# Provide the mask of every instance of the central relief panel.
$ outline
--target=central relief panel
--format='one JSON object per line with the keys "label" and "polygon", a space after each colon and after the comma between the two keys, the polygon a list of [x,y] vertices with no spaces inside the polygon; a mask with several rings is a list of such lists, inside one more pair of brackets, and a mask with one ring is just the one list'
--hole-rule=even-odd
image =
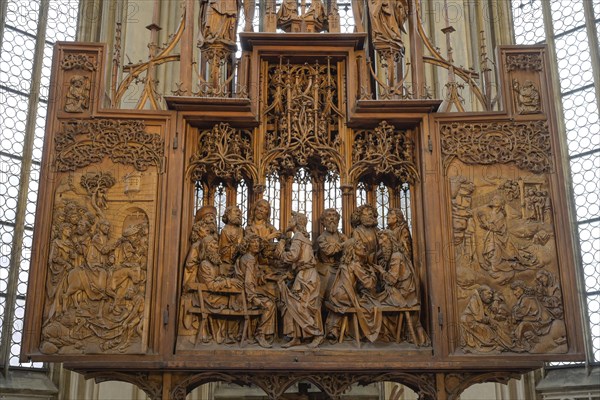
{"label": "central relief panel", "polygon": [[415,131],[399,129],[386,121],[352,130],[346,126],[346,58],[337,56],[305,59],[266,56],[260,60],[259,126],[252,131],[224,122],[188,128],[184,210],[183,235],[190,239],[181,250],[177,351],[184,353],[206,350],[260,350],[282,353],[295,349],[312,350],[362,349],[383,352],[392,349],[404,351],[422,349],[431,354],[430,338],[424,316],[424,269],[418,259],[419,247],[413,240],[413,228],[418,210],[410,200],[419,180],[415,151]]}

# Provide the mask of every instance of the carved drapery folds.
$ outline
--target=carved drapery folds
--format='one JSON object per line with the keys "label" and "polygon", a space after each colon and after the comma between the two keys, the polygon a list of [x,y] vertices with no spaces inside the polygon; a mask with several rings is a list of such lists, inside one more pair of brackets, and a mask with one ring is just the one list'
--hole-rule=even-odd
{"label": "carved drapery folds", "polygon": [[457,305],[459,314],[459,347],[466,353],[564,353],[567,348],[563,301],[558,278],[557,252],[552,207],[549,195],[547,175],[551,167],[549,134],[545,120],[525,123],[456,124],[442,125],[442,151],[447,170],[453,174],[449,178],[454,250],[458,291]]}
{"label": "carved drapery folds", "polygon": [[232,128],[228,123],[220,123],[208,129],[199,132],[197,150],[190,160],[191,177],[192,181],[211,181],[216,180],[239,181],[245,177],[256,182],[257,176],[253,153],[252,136],[250,131]]}
{"label": "carved drapery folds", "polygon": [[73,171],[101,161],[106,157],[119,164],[132,165],[137,171],[145,171],[151,166],[156,166],[162,171],[164,151],[164,139],[158,135],[145,132],[145,124],[141,121],[127,120],[98,119],[94,120],[75,120],[62,123],[62,130],[55,136],[55,169],[60,172]]}
{"label": "carved drapery folds", "polygon": [[415,162],[413,139],[408,131],[397,129],[383,120],[375,129],[356,131],[354,141],[352,156],[353,165],[350,171],[350,175],[358,180],[367,179],[367,175],[376,182],[383,181],[391,186],[403,183],[416,183],[419,179],[419,174]]}
{"label": "carved drapery folds", "polygon": [[339,118],[344,115],[339,106],[337,79],[337,68],[328,61],[325,65],[319,63],[294,65],[281,63],[269,66],[267,104],[263,112],[267,125],[264,150],[262,161],[263,170],[269,173],[276,172],[280,175],[291,175],[300,167],[314,167],[339,172],[343,170],[343,160],[340,153]]}
{"label": "carved drapery folds", "polygon": [[507,164],[513,162],[520,168],[535,173],[549,172],[552,167],[551,156],[550,134],[547,121],[532,121],[520,123],[500,122],[468,123],[456,123],[441,125],[441,141],[444,165],[446,169],[455,157],[466,164],[475,165]]}

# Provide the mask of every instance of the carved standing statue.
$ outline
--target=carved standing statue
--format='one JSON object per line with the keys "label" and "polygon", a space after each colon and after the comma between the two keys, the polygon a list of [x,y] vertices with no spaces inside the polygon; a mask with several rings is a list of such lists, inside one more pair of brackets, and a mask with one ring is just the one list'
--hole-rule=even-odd
{"label": "carved standing statue", "polygon": [[237,23],[239,10],[242,2],[241,0],[201,0],[200,6],[199,23],[200,28],[199,47],[209,44],[217,43],[232,47],[236,46]]}
{"label": "carved standing statue", "polygon": [[283,0],[279,9],[277,12],[277,28],[283,29],[289,25],[293,21],[298,19],[298,5],[297,0]]}
{"label": "carved standing statue", "polygon": [[338,231],[338,227],[340,219],[340,214],[334,208],[329,208],[324,211],[320,217],[320,221],[324,228],[324,232],[318,237],[316,244],[317,266],[321,281],[320,290],[320,295],[322,299],[328,297],[330,289],[336,275],[343,249],[343,245],[347,238],[344,234]]}
{"label": "carved standing statue", "polygon": [[283,277],[278,281],[282,306],[283,328],[283,334],[292,339],[281,347],[285,348],[300,345],[303,339],[312,339],[309,347],[314,348],[323,342],[323,328],[321,312],[321,303],[319,295],[320,283],[312,248],[312,244],[306,230],[307,219],[305,215],[292,211],[292,217],[286,233],[294,233],[289,242],[289,250],[286,250],[286,240],[279,241],[276,253],[283,262],[291,264],[292,269],[290,275],[293,279],[290,288],[285,284],[284,280],[287,276]]}
{"label": "carved standing statue", "polygon": [[408,13],[408,4],[407,0],[369,0],[369,11],[372,39],[376,49],[387,48],[403,49],[404,46],[402,38],[402,34],[405,30],[404,26]]}

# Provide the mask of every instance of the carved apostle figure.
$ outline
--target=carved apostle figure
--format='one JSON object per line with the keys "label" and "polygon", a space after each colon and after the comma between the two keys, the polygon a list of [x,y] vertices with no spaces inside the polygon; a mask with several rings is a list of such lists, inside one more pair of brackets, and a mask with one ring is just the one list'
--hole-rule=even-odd
{"label": "carved apostle figure", "polygon": [[552,325],[553,319],[552,315],[536,296],[535,289],[528,287],[522,280],[516,280],[510,285],[514,295],[517,299],[517,303],[512,307],[512,318],[516,325],[514,332],[517,345],[526,351],[531,351],[540,340],[541,337],[549,333]]}
{"label": "carved apostle figure", "polygon": [[413,261],[412,237],[410,231],[408,224],[402,211],[400,208],[390,208],[387,215],[388,229],[392,231],[395,239],[399,246],[399,250],[404,253],[409,260]]}
{"label": "carved apostle figure", "polygon": [[[241,289],[243,285],[239,279],[235,278],[227,277],[221,274],[220,269],[221,260],[219,254],[219,245],[215,238],[211,236],[207,236],[202,241],[202,246],[204,250],[204,256],[200,264],[198,271],[198,281],[202,284],[206,285],[207,290],[203,295],[204,307],[210,312],[216,312],[228,307],[230,300],[230,295],[223,293],[224,289]],[[211,317],[211,327],[213,338],[219,344],[225,341],[227,334],[227,325],[225,320],[213,317]],[[209,336],[205,326],[201,326],[199,334],[203,341],[208,341]]]}
{"label": "carved apostle figure", "polygon": [[[390,230],[382,230],[378,235],[380,250],[380,257],[376,266],[381,275],[382,291],[377,298],[381,304],[409,310],[410,319],[407,323],[411,329],[415,329],[417,346],[429,345],[429,339],[420,322],[420,281],[412,260],[408,258],[403,248],[396,238],[396,234]],[[397,329],[397,316],[388,316],[383,321],[386,335],[388,339],[393,338]]]}
{"label": "carved apostle figure", "polygon": [[344,234],[338,231],[338,227],[340,219],[340,215],[335,208],[329,208],[324,211],[320,217],[320,221],[324,228],[323,232],[318,238],[316,243],[317,269],[319,273],[321,282],[320,287],[320,293],[321,299],[328,297],[331,286],[335,277],[343,249],[343,245],[347,238]]}
{"label": "carved apostle figure", "polygon": [[297,0],[283,0],[281,5],[277,13],[277,25],[280,29],[282,24],[283,25],[293,20],[298,18],[298,5]]}
{"label": "carved apostle figure", "polygon": [[402,32],[405,32],[404,26],[408,13],[408,4],[407,0],[369,0],[369,10],[372,38],[376,49],[383,47],[404,48],[402,37]]}
{"label": "carved apostle figure", "polygon": [[193,229],[190,235],[190,240],[191,244],[186,256],[183,274],[182,293],[180,303],[180,334],[192,335],[198,328],[197,319],[197,315],[190,312],[190,309],[198,305],[198,299],[192,284],[198,283],[198,269],[202,260],[203,255],[202,246],[202,240],[199,229]]}
{"label": "carved apostle figure", "polygon": [[[276,253],[283,262],[291,264],[292,270],[290,274],[293,278],[290,288],[285,284],[283,278],[279,280],[280,297],[282,302],[283,334],[292,339],[281,347],[286,348],[302,344],[302,339],[313,339],[308,347],[315,348],[323,341],[323,328],[321,312],[321,303],[319,295],[320,284],[319,275],[316,269],[316,262],[313,254],[312,245],[306,230],[307,218],[303,213],[292,212],[291,222],[285,232],[294,234],[290,239],[280,241],[276,249]],[[289,249],[286,251],[286,244],[289,240]]]}
{"label": "carved apostle figure", "polygon": [[215,207],[211,206],[203,206],[195,213],[194,223],[192,227],[192,231],[196,231],[200,239],[202,239],[207,236],[210,235],[217,239],[217,211]]}
{"label": "carved apostle figure", "polygon": [[344,253],[334,281],[332,285],[328,300],[332,309],[327,318],[326,325],[327,336],[332,339],[340,339],[340,323],[345,309],[353,308],[361,330],[363,334],[369,341],[373,342],[377,340],[381,329],[382,315],[375,300],[375,291],[377,284],[377,277],[374,270],[367,263],[367,253],[364,243],[356,239],[349,239],[344,246]]}
{"label": "carved apostle figure", "polygon": [[480,285],[470,298],[468,303],[460,318],[461,346],[467,351],[474,350],[480,352],[505,351],[513,348],[513,341],[507,332],[508,323],[502,313],[498,313],[494,306],[494,292],[488,285]]}
{"label": "carved apostle figure", "polygon": [[269,349],[271,345],[268,339],[272,338],[275,333],[276,315],[276,305],[274,300],[269,293],[269,290],[265,288],[266,278],[259,266],[258,257],[261,247],[261,238],[254,234],[245,236],[242,247],[244,254],[239,260],[237,274],[244,283],[244,288],[246,293],[248,304],[263,310],[254,333],[254,337],[260,346]]}
{"label": "carved apostle figure", "polygon": [[225,271],[221,272],[228,274],[233,272],[231,269],[234,262],[238,254],[238,247],[242,242],[244,234],[244,231],[242,227],[242,213],[238,206],[228,206],[225,210],[221,220],[226,224],[221,231],[219,239],[219,250],[221,258]]}
{"label": "carved apostle figure", "polygon": [[351,224],[353,228],[352,238],[359,240],[365,244],[367,253],[367,260],[369,264],[374,264],[376,260],[376,255],[378,250],[377,237],[377,211],[373,206],[366,204],[360,206],[352,213],[351,220]]}
{"label": "carved apostle figure", "polygon": [[313,22],[315,27],[315,32],[323,30],[326,26],[327,18],[324,4],[323,4],[322,0],[313,0],[305,15],[303,16],[304,20],[309,20]]}
{"label": "carved apostle figure", "polygon": [[200,7],[199,21],[200,31],[199,46],[201,47],[206,44],[218,43],[234,47],[236,43],[237,24],[238,14],[242,1],[240,0],[201,0]]}
{"label": "carved apostle figure", "polygon": [[46,291],[50,305],[47,312],[47,319],[51,318],[56,314],[61,314],[63,311],[63,292],[65,289],[67,274],[74,269],[74,264],[76,256],[76,251],[71,238],[74,229],[70,223],[66,222],[59,225],[59,236],[53,239],[50,245],[49,260],[49,274],[46,284]]}

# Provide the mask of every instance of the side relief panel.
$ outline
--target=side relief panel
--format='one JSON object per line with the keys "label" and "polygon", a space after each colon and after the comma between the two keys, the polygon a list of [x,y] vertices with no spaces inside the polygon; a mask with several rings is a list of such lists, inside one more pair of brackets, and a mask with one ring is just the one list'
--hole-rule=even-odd
{"label": "side relief panel", "polygon": [[552,171],[550,136],[545,120],[519,123],[457,123],[441,125],[442,149],[451,206],[456,292],[454,304],[458,323],[458,350],[467,353],[566,353],[568,348],[558,261],[554,216],[547,175]]}
{"label": "side relief panel", "polygon": [[155,254],[153,245],[157,227],[157,196],[163,160],[164,143],[158,126],[147,126],[140,120],[94,119],[62,122],[55,137],[53,165],[56,179],[53,200],[51,236],[46,275],[40,350],[44,354],[87,354],[102,353],[124,354],[146,353],[148,345],[148,329],[154,259]]}

